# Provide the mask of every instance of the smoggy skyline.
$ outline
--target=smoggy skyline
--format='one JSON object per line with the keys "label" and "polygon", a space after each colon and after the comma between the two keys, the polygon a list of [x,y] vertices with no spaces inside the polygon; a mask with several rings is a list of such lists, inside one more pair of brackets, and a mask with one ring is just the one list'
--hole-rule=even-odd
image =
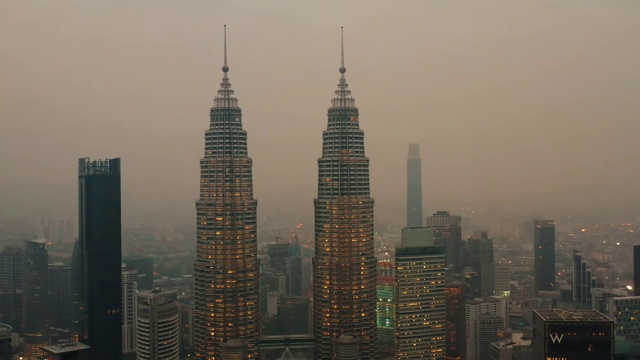
{"label": "smoggy skyline", "polygon": [[524,213],[551,214],[560,211],[606,210],[637,211],[640,192],[637,186],[640,121],[640,41],[639,2],[557,1],[408,2],[370,1],[273,1],[94,2],[76,1],[48,1],[0,2],[0,215],[26,214],[34,211],[77,212],[77,158],[122,158],[123,215],[160,210],[189,219],[195,211],[199,177],[198,162],[203,154],[209,111],[222,77],[224,23],[228,28],[229,77],[243,111],[243,125],[248,133],[249,156],[254,160],[254,187],[259,213],[280,208],[312,215],[326,114],[339,79],[340,53],[340,25],[345,27],[346,76],[360,112],[360,125],[365,133],[366,154],[371,160],[371,192],[377,207],[405,209],[407,144],[419,143],[422,158],[425,216],[438,209],[452,209],[463,204],[501,206]]}

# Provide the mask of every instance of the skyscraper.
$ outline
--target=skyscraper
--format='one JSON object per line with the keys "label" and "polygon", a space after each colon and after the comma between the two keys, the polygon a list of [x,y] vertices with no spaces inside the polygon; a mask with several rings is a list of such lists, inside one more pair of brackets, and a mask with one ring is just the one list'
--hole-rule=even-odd
{"label": "skyscraper", "polygon": [[49,340],[48,331],[49,282],[48,275],[48,254],[45,247],[47,241],[43,239],[31,240],[25,242],[24,281],[24,357],[29,360],[35,360],[45,355],[44,351],[39,348],[47,345]]}
{"label": "skyscraper", "polygon": [[499,317],[502,321],[501,328],[504,329],[508,327],[508,309],[509,303],[506,297],[495,297],[480,298],[469,300],[465,303],[466,333],[466,360],[480,360],[481,349],[479,344],[480,338],[478,330],[478,324],[480,317],[484,314],[489,314],[495,317]]}
{"label": "skyscraper", "polygon": [[494,280],[495,262],[493,248],[493,240],[488,238],[488,233],[483,231],[476,231],[467,241],[469,249],[469,259],[472,270],[478,274],[480,281],[480,296],[485,297],[494,295]]}
{"label": "skyscraper", "polygon": [[422,178],[421,162],[419,144],[413,143],[409,145],[407,165],[407,227],[419,227],[423,226]]}
{"label": "skyscraper", "polygon": [[231,349],[247,355],[247,359],[256,359],[258,355],[257,344],[259,336],[259,262],[257,258],[256,219],[257,202],[253,197],[252,174],[252,160],[247,154],[247,133],[242,127],[242,113],[230,84],[228,75],[225,26],[225,45],[222,83],[210,112],[210,127],[205,133],[205,147],[204,156],[200,161],[200,199],[196,202],[197,216],[197,255],[195,265],[194,348],[196,360],[221,360],[223,352]]}
{"label": "skyscraper", "polygon": [[633,275],[634,283],[633,287],[635,296],[640,296],[640,244],[636,245],[634,245],[633,252],[634,253],[633,260]]}
{"label": "skyscraper", "polygon": [[137,280],[137,270],[134,268],[126,267],[123,263],[122,272],[122,328],[123,354],[132,353],[136,351],[136,321],[137,307],[136,302]]}
{"label": "skyscraper", "polygon": [[592,296],[591,289],[595,287],[595,283],[596,281],[592,274],[591,268],[588,267],[586,261],[582,256],[581,252],[574,250],[573,253],[573,285],[572,283],[573,291],[573,301],[586,305],[591,305]]}
{"label": "skyscraper", "polygon": [[535,294],[539,291],[548,291],[555,290],[555,220],[534,220],[534,257],[535,279]]}
{"label": "skyscraper", "polygon": [[23,292],[23,262],[24,254],[21,248],[13,246],[7,246],[0,251],[0,315],[4,321],[9,325],[17,332],[21,332],[23,324],[22,318]]}
{"label": "skyscraper", "polygon": [[177,290],[167,291],[163,291],[156,287],[153,291],[147,291],[137,292],[136,330],[137,356],[137,360],[153,360],[157,359],[170,360],[179,360],[179,342],[180,338],[179,329],[179,307],[177,297]]}
{"label": "skyscraper", "polygon": [[365,156],[364,133],[359,127],[359,113],[345,79],[344,50],[343,45],[339,84],[328,112],[328,127],[323,133],[322,157],[318,161],[318,197],[314,200],[315,214],[315,256],[313,260],[313,279],[314,333],[316,341],[315,359],[331,359],[333,354],[343,350],[332,349],[332,343],[338,347],[349,347],[358,344],[362,359],[373,359],[376,355],[376,259],[374,255],[373,218],[374,201],[370,196],[369,171],[369,159]]}
{"label": "skyscraper", "polygon": [[465,284],[461,281],[453,281],[445,284],[446,312],[446,349],[445,354],[447,360],[459,360],[464,358],[466,340],[465,333]]}
{"label": "skyscraper", "polygon": [[426,226],[433,229],[434,235],[434,244],[438,246],[443,246],[445,250],[445,263],[449,271],[461,272],[464,268],[464,249],[462,239],[461,216],[452,216],[449,211],[438,211],[432,215],[426,218]]}
{"label": "skyscraper", "polygon": [[66,266],[61,263],[49,264],[49,327],[70,329],[72,325],[71,320],[71,301],[70,278],[71,270],[69,266]]}
{"label": "skyscraper", "polygon": [[395,291],[396,311],[395,359],[400,360],[429,359],[434,360],[444,360],[445,356],[446,318],[444,249],[440,246],[434,246],[433,233],[431,229],[422,227],[402,229],[402,245],[397,247],[395,253],[395,267],[396,287]]}
{"label": "skyscraper", "polygon": [[75,290],[79,293],[80,316],[79,325],[80,342],[90,346],[89,357],[93,360],[113,360],[122,358],[121,277],[121,193],[120,158],[92,161],[88,158],[80,158],[79,163],[79,238],[78,248],[74,250],[72,278],[79,282],[73,285],[80,287]]}

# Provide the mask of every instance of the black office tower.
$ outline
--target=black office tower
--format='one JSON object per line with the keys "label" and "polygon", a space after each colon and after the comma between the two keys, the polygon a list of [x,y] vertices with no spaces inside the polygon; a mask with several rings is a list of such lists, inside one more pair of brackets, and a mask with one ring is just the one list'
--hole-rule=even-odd
{"label": "black office tower", "polygon": [[79,301],[81,306],[80,333],[80,342],[91,347],[89,357],[93,360],[108,360],[121,359],[122,355],[121,275],[121,195],[120,158],[92,161],[88,158],[81,158],[79,162],[79,242],[78,247],[79,259],[73,259],[76,268],[72,269],[80,282]]}
{"label": "black office tower", "polygon": [[423,212],[422,191],[421,162],[419,144],[409,144],[408,158],[407,163],[407,227],[423,227]]}
{"label": "black office tower", "polygon": [[47,345],[49,340],[48,331],[49,282],[48,275],[48,254],[45,248],[46,240],[41,239],[37,240],[30,240],[25,242],[24,275],[24,346],[24,357],[28,359],[42,358],[45,354],[41,347]]}
{"label": "black office tower", "polygon": [[534,220],[534,257],[535,279],[535,292],[542,291],[550,291],[555,290],[555,220]]}
{"label": "black office tower", "polygon": [[633,285],[634,291],[634,296],[640,296],[640,245],[634,245],[633,271],[634,287]]}

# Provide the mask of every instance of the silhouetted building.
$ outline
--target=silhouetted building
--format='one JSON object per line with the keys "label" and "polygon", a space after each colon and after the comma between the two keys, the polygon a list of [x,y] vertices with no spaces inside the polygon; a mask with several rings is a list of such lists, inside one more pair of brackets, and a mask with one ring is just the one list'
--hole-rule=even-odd
{"label": "silhouetted building", "polygon": [[418,228],[404,228],[402,232],[402,245],[395,248],[396,306],[396,322],[395,355],[397,360],[430,359],[443,359],[445,354],[446,317],[444,248],[440,246],[434,246],[433,232],[430,228],[422,227]]}
{"label": "silhouetted building", "polygon": [[12,337],[13,331],[12,327],[7,324],[0,323],[0,360],[10,360],[12,353]]}
{"label": "silhouetted building", "polygon": [[487,232],[481,231],[476,231],[467,241],[467,245],[469,249],[469,259],[472,270],[478,274],[480,283],[480,293],[481,297],[494,296],[494,261],[493,240],[488,238]]}
{"label": "silhouetted building", "polygon": [[120,158],[92,161],[88,158],[80,158],[79,163],[79,248],[74,250],[74,255],[78,257],[72,260],[72,277],[80,283],[72,284],[79,287],[79,303],[81,310],[79,325],[80,342],[90,347],[89,356],[92,360],[113,360],[122,358],[121,269],[121,195]]}
{"label": "silhouetted building", "polygon": [[593,360],[602,360],[613,359],[615,349],[614,340],[614,322],[597,311],[535,310],[533,310],[533,335],[532,339],[533,359]]}
{"label": "silhouetted building", "polygon": [[464,244],[462,240],[461,216],[452,216],[449,211],[439,211],[434,214],[426,218],[426,226],[433,229],[435,239],[434,244],[438,246],[443,246],[445,250],[445,262],[448,270],[453,271],[462,271],[464,267]]}
{"label": "silhouetted building", "polygon": [[72,329],[71,314],[71,271],[70,266],[66,266],[61,263],[49,264],[49,312],[49,327],[69,329]]}
{"label": "silhouetted building", "polygon": [[197,220],[197,252],[195,265],[194,350],[196,359],[207,360],[226,359],[224,354],[230,347],[246,355],[248,359],[256,359],[258,355],[257,346],[260,328],[259,283],[256,230],[257,202],[253,197],[252,160],[248,155],[247,144],[247,133],[242,127],[242,112],[227,75],[229,68],[226,61],[226,31],[225,27],[225,58],[222,83],[210,112],[210,125],[205,134],[204,156],[200,159],[200,199],[196,202]]}
{"label": "silhouetted building", "polygon": [[592,275],[592,271],[587,265],[586,261],[578,251],[574,250],[573,253],[573,301],[586,305],[591,305],[592,299],[591,289],[596,287],[596,280]]}
{"label": "silhouetted building", "polygon": [[633,259],[633,271],[634,285],[633,287],[635,296],[640,296],[640,244],[638,245],[634,245],[633,250],[634,254]]}
{"label": "silhouetted building", "polygon": [[285,272],[287,284],[286,289],[286,294],[294,296],[302,296],[303,294],[302,282],[303,270],[303,260],[301,256],[290,256],[285,259]]}
{"label": "silhouetted building", "polygon": [[465,292],[465,284],[460,281],[455,281],[445,284],[446,312],[446,333],[445,342],[446,346],[445,355],[447,360],[459,360],[464,358],[466,340],[465,333],[465,305],[466,301]]}
{"label": "silhouetted building", "polygon": [[189,300],[183,298],[179,299],[180,317],[180,348],[181,346],[180,355],[180,359],[187,357],[193,350],[193,302]]}
{"label": "silhouetted building", "polygon": [[344,62],[340,68],[341,77],[331,105],[328,111],[328,127],[323,133],[322,157],[318,159],[318,195],[314,201],[315,215],[315,256],[313,260],[313,285],[314,333],[317,343],[315,358],[321,360],[332,358],[333,340],[354,336],[360,349],[357,353],[365,359],[373,359],[377,354],[376,303],[376,259],[374,255],[374,201],[370,196],[369,171],[369,159],[365,156],[364,133],[359,126],[359,113],[344,76],[345,71]]}
{"label": "silhouetted building", "polygon": [[124,263],[128,266],[127,267],[136,269],[137,273],[137,290],[144,291],[153,289],[154,271],[154,263],[152,257],[133,257],[133,258],[124,259]]}
{"label": "silhouetted building", "polygon": [[550,291],[555,290],[555,220],[534,220],[534,258],[535,280],[535,294],[539,291]]}
{"label": "silhouetted building", "polygon": [[11,246],[7,246],[0,251],[0,300],[0,314],[2,322],[6,323],[12,327],[16,332],[22,332],[23,321],[22,317],[23,313],[22,309],[23,305],[23,249]]}
{"label": "silhouetted building", "polygon": [[285,273],[285,269],[286,265],[284,260],[289,257],[290,245],[291,244],[279,242],[277,243],[271,243],[267,244],[267,254],[269,258],[269,268],[273,271],[277,273]]}
{"label": "silhouetted building", "polygon": [[178,360],[180,348],[179,344],[180,340],[179,331],[180,333],[179,308],[176,290],[168,291],[164,291],[156,287],[153,291],[147,291],[137,292],[136,346],[137,360],[153,360],[157,359],[170,360]]}
{"label": "silhouetted building", "polygon": [[122,340],[123,354],[134,353],[136,349],[136,328],[137,306],[136,294],[137,290],[137,269],[123,266],[122,270]]}
{"label": "silhouetted building", "polygon": [[407,227],[423,227],[422,179],[422,171],[419,144],[409,144],[409,150],[407,164]]}
{"label": "silhouetted building", "polygon": [[49,340],[48,332],[49,292],[48,263],[48,254],[45,247],[47,241],[43,239],[25,241],[24,276],[24,357],[30,360],[45,356],[41,347],[47,345]]}
{"label": "silhouetted building", "polygon": [[465,288],[466,298],[468,299],[472,299],[476,298],[481,297],[481,290],[480,277],[477,272],[473,271],[468,268],[464,273]]}

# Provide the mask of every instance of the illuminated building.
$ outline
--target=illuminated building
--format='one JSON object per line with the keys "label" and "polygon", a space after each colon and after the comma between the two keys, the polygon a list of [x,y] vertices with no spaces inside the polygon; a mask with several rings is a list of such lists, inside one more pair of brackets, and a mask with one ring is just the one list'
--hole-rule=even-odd
{"label": "illuminated building", "polygon": [[445,287],[446,309],[446,333],[445,342],[446,346],[445,355],[447,360],[459,360],[464,358],[465,344],[465,303],[466,299],[465,292],[465,283],[461,281],[453,281],[455,282],[446,283]]}
{"label": "illuminated building", "polygon": [[358,344],[359,352],[363,359],[373,359],[376,355],[377,340],[376,321],[376,259],[374,255],[373,216],[374,201],[370,196],[369,171],[369,159],[365,156],[364,133],[359,127],[359,114],[345,78],[344,55],[343,50],[339,84],[328,112],[328,127],[323,133],[322,157],[318,159],[318,195],[314,201],[315,215],[315,255],[313,261],[313,278],[314,334],[316,341],[315,357],[319,360],[331,359],[339,350],[333,346],[348,346],[341,341],[335,342],[341,335],[343,340],[352,337],[348,342],[349,348]]}
{"label": "illuminated building", "polygon": [[121,183],[119,158],[92,161],[88,158],[80,158],[79,163],[78,185],[79,189],[79,238],[75,247],[72,262],[72,277],[74,281],[74,291],[79,297],[78,301],[80,314],[78,319],[80,342],[90,347],[89,356],[92,360],[105,360],[118,359],[122,357],[121,270]]}
{"label": "illuminated building", "polygon": [[200,181],[200,199],[196,202],[197,216],[197,251],[195,266],[194,346],[195,358],[202,360],[221,360],[222,352],[243,353],[250,359],[256,359],[258,355],[257,347],[260,320],[259,305],[259,262],[257,258],[256,223],[257,202],[253,197],[252,174],[252,161],[247,152],[247,133],[242,127],[242,113],[227,75],[229,70],[226,59],[226,33],[225,29],[225,57],[222,83],[210,112],[210,127],[205,133],[205,147],[204,156],[200,161],[201,172]]}
{"label": "illuminated building", "polygon": [[419,144],[409,144],[409,150],[407,164],[407,227],[421,227],[423,223],[422,183],[422,171]]}
{"label": "illuminated building", "polygon": [[510,296],[510,265],[507,263],[499,263],[495,264],[494,271],[494,295],[499,296]]}
{"label": "illuminated building", "polygon": [[535,310],[533,310],[533,335],[532,339],[533,359],[582,360],[609,360],[614,358],[614,322],[597,311]]}
{"label": "illuminated building", "polygon": [[480,334],[478,331],[478,324],[480,317],[484,314],[488,314],[502,319],[501,329],[506,329],[508,326],[508,298],[491,296],[493,297],[472,299],[467,301],[465,305],[466,346],[466,360],[479,360],[481,351],[480,344]]}
{"label": "illuminated building", "polygon": [[432,215],[426,218],[426,226],[434,230],[434,245],[445,247],[445,263],[448,270],[458,272],[463,270],[464,266],[464,245],[462,239],[461,216],[452,216],[449,211],[438,211]]}
{"label": "illuminated building", "polygon": [[122,271],[122,322],[123,354],[135,352],[136,346],[136,319],[137,307],[136,302],[137,280],[137,269],[123,266]]}
{"label": "illuminated building", "polygon": [[40,347],[47,345],[49,340],[48,327],[49,286],[48,271],[48,253],[45,247],[47,240],[40,239],[38,240],[30,240],[25,242],[24,263],[24,307],[25,311],[24,318],[24,357],[29,360],[38,359],[44,355],[44,351]]}
{"label": "illuminated building", "polygon": [[395,279],[393,272],[393,262],[383,260],[378,262],[377,291],[377,304],[376,308],[377,318],[378,344],[378,351],[386,353],[395,353]]}
{"label": "illuminated building", "polygon": [[469,257],[471,268],[479,275],[480,295],[481,297],[493,296],[494,292],[494,261],[493,240],[488,238],[487,232],[481,231],[476,231],[467,241],[469,252]]}
{"label": "illuminated building", "polygon": [[429,359],[438,360],[445,359],[446,314],[445,293],[445,278],[444,249],[440,246],[433,246],[433,233],[431,229],[422,227],[416,228],[404,228],[402,232],[402,245],[397,247],[395,251],[396,303],[396,322],[395,355],[397,360]]}
{"label": "illuminated building", "polygon": [[534,220],[534,258],[535,280],[535,294],[539,291],[550,291],[555,290],[555,220]]}
{"label": "illuminated building", "polygon": [[138,292],[136,296],[137,301],[136,320],[136,332],[137,360],[153,360],[157,359],[170,360],[179,360],[180,327],[179,316],[180,311],[177,296],[177,290],[168,291],[164,291],[159,288],[155,288],[154,290]]}
{"label": "illuminated building", "polygon": [[89,348],[87,345],[80,343],[67,341],[63,341],[55,345],[51,345],[43,347],[43,349],[46,354],[46,360],[86,360],[90,358],[88,356]]}
{"label": "illuminated building", "polygon": [[609,307],[608,317],[614,321],[615,325],[615,336],[631,342],[640,342],[640,296],[628,296],[626,297],[613,297],[608,300],[609,304],[608,309]]}

